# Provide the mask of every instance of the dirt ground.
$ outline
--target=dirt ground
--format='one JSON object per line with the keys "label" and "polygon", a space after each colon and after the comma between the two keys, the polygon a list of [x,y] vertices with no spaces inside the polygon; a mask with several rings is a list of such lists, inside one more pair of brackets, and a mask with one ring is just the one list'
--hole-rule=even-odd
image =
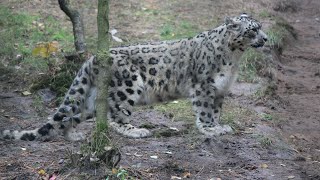
{"label": "dirt ground", "polygon": [[[199,22],[199,27],[203,29],[210,28],[210,18],[221,22],[224,16],[231,14],[235,15],[245,11],[258,11],[266,7],[272,12],[285,18],[297,30],[298,38],[285,48],[282,55],[278,57],[279,61],[277,69],[276,83],[277,87],[275,96],[278,101],[271,97],[267,104],[253,102],[251,97],[252,93],[247,93],[250,88],[256,89],[254,84],[236,84],[227,100],[227,104],[237,104],[243,107],[272,114],[277,118],[277,122],[266,121],[258,119],[248,122],[245,127],[236,133],[215,138],[208,138],[198,132],[192,122],[173,121],[166,113],[162,113],[153,109],[146,109],[135,112],[133,120],[135,124],[148,123],[155,127],[151,130],[156,134],[164,130],[172,132],[165,135],[141,139],[128,139],[111,132],[111,138],[121,151],[122,158],[119,165],[128,171],[130,175],[142,179],[214,179],[268,179],[272,180],[293,179],[301,180],[310,179],[316,180],[320,178],[320,49],[320,0],[309,0],[301,1],[296,12],[289,11],[281,12],[276,12],[271,9],[277,0],[271,0],[264,3],[252,1],[242,1],[238,4],[233,1],[222,2],[213,0],[194,1],[190,0],[181,0],[173,1],[169,7],[169,1],[147,0],[141,2],[120,0],[111,3],[111,26],[117,28],[122,38],[145,39],[158,39],[159,35],[155,29],[160,26],[157,22],[149,21],[143,22],[123,12],[116,11],[123,8],[137,9],[144,7],[177,12],[176,19],[183,18]],[[48,174],[58,173],[58,179],[105,179],[105,170],[100,167],[71,167],[68,163],[68,151],[76,152],[80,150],[81,142],[68,142],[60,136],[50,141],[42,142],[8,141],[0,140],[0,179],[40,179],[39,170],[43,169]],[[24,77],[16,76],[12,73],[2,73],[0,77],[0,129],[24,129],[37,127],[45,122],[47,118],[40,116],[34,106],[34,99],[30,96],[21,96],[21,91],[28,87]],[[4,1],[17,9],[26,9],[31,12],[44,14],[51,13],[57,17],[65,20],[54,0],[28,2]],[[85,19],[89,27],[94,27],[95,3],[91,5],[83,11],[88,15]],[[89,121],[83,123],[80,128],[84,130],[89,136],[94,123]],[[53,114],[54,108],[46,106],[45,111],[47,115]],[[272,143],[260,143],[272,138]],[[89,33],[95,34],[95,29],[91,28]],[[179,131],[169,129],[175,126]],[[44,8],[34,8],[35,4]]]}

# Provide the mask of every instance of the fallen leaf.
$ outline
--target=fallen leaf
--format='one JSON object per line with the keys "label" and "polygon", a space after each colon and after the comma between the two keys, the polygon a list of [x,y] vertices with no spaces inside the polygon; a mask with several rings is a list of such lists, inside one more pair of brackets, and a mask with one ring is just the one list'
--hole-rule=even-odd
{"label": "fallen leaf", "polygon": [[171,179],[183,179],[181,177],[175,176],[171,176]]}
{"label": "fallen leaf", "polygon": [[45,176],[46,174],[45,170],[42,169],[38,171],[38,174],[41,176]]}
{"label": "fallen leaf", "polygon": [[99,160],[99,158],[95,157],[90,157],[90,162],[98,162]]}
{"label": "fallen leaf", "polygon": [[135,153],[134,156],[139,157],[144,156],[136,153]]}
{"label": "fallen leaf", "polygon": [[265,168],[264,169],[268,168],[268,165],[266,164],[261,164],[261,168]]}
{"label": "fallen leaf", "polygon": [[183,174],[183,178],[190,178],[191,177],[191,173],[190,172],[186,172],[184,173]]}
{"label": "fallen leaf", "polygon": [[296,177],[292,175],[287,177],[289,178],[287,179],[294,179]]}
{"label": "fallen leaf", "polygon": [[177,128],[173,127],[169,127],[170,130],[179,131]]}
{"label": "fallen leaf", "polygon": [[112,35],[112,39],[117,42],[123,42],[123,40],[117,37]]}
{"label": "fallen leaf", "polygon": [[119,171],[115,168],[112,168],[112,174],[117,174],[118,172]]}
{"label": "fallen leaf", "polygon": [[112,39],[116,41],[117,42],[123,42],[123,40],[115,36],[115,35],[118,31],[116,29],[112,29],[110,32]]}
{"label": "fallen leaf", "polygon": [[27,96],[32,94],[32,93],[28,91],[25,91],[21,93],[25,96]]}
{"label": "fallen leaf", "polygon": [[50,55],[55,53],[58,52],[59,48],[59,43],[57,41],[54,41],[50,42],[42,42],[38,43],[34,49],[32,51],[32,55],[35,56],[39,56],[45,58],[50,56]]}

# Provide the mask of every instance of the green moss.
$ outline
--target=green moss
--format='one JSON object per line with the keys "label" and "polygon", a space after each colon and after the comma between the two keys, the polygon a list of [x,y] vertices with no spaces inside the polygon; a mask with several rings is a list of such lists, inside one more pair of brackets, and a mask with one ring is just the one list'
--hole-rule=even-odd
{"label": "green moss", "polygon": [[266,10],[262,10],[258,15],[260,18],[264,18],[265,20],[265,18],[269,18],[273,15],[269,14],[271,13]]}
{"label": "green moss", "polygon": [[32,21],[37,18],[34,16],[30,16],[24,13],[13,13],[9,8],[2,6],[0,6],[0,30],[1,28],[0,35],[1,42],[0,45],[0,56],[8,56],[12,58],[14,56],[16,51],[26,44],[24,41],[26,40],[32,30]]}
{"label": "green moss", "polygon": [[276,20],[276,23],[266,32],[268,36],[268,39],[267,44],[273,48],[276,49],[281,53],[287,43],[287,42],[291,37],[295,39],[297,38],[297,33],[293,27],[287,21],[282,18],[278,17]]}
{"label": "green moss", "polygon": [[255,83],[253,82],[257,82],[258,78],[258,73],[261,69],[266,68],[267,64],[265,56],[262,52],[257,51],[251,48],[244,53],[241,59],[239,74],[238,80],[241,81]]}
{"label": "green moss", "polygon": [[166,40],[179,39],[183,38],[192,37],[196,35],[198,31],[199,28],[191,23],[187,21],[182,21],[178,23],[171,22],[173,23],[168,23],[163,25],[160,30],[160,36],[162,40]]}
{"label": "green moss", "polygon": [[239,105],[234,104],[231,100],[228,100],[224,103],[221,116],[221,120],[223,124],[227,124],[231,126],[235,131],[239,130],[245,127],[245,124],[250,124],[250,123],[258,118],[257,114],[253,111],[247,108],[243,107]]}
{"label": "green moss", "polygon": [[183,120],[184,121],[193,121],[194,119],[194,114],[192,108],[191,102],[189,100],[185,99],[184,100],[180,99],[180,100],[167,103],[163,104],[156,104],[154,107],[155,110],[162,112],[169,115],[169,117],[172,117],[172,120],[179,121]]}
{"label": "green moss", "polygon": [[[48,69],[48,65],[53,58],[46,58],[36,57],[32,56],[32,51],[35,46],[40,42],[45,42],[58,41],[60,48],[65,50],[65,52],[73,49],[73,35],[71,29],[65,29],[60,23],[57,19],[52,16],[42,17],[31,15],[26,12],[13,12],[10,8],[0,5],[0,38],[2,43],[0,43],[0,56],[6,57],[10,61],[11,65],[20,64],[26,71],[30,70],[34,72],[46,72]],[[18,60],[13,61],[16,55],[23,57]]]}
{"label": "green moss", "polygon": [[262,147],[266,148],[271,146],[272,145],[274,140],[272,138],[265,135],[258,135],[258,141]]}

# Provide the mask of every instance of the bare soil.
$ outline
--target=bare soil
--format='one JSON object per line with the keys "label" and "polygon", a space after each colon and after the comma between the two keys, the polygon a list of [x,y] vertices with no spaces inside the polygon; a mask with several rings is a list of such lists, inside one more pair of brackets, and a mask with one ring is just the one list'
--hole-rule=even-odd
{"label": "bare soil", "polygon": [[[268,179],[272,180],[293,179],[320,179],[320,117],[320,42],[320,21],[315,18],[320,18],[320,0],[307,0],[300,3],[297,12],[273,12],[272,7],[276,1],[271,0],[264,3],[252,1],[237,4],[238,0],[225,2],[205,0],[200,2],[188,0],[173,1],[174,6],[167,1],[146,0],[140,3],[133,1],[117,1],[111,3],[111,24],[126,37],[138,38],[146,35],[152,39],[159,38],[157,28],[161,26],[151,20],[148,26],[143,22],[130,16],[126,11],[120,11],[127,8],[139,9],[143,7],[176,12],[178,18],[186,18],[200,23],[200,27],[207,28],[210,20],[218,14],[218,21],[228,14],[238,14],[243,11],[257,11],[266,8],[276,14],[285,18],[298,31],[298,39],[290,44],[279,58],[276,96],[278,101],[269,100],[267,104],[259,103],[259,107],[252,99],[248,89],[255,89],[257,85],[243,84],[236,84],[227,100],[227,104],[237,104],[244,108],[248,108],[273,114],[277,121],[267,121],[260,118],[245,123],[245,127],[234,134],[213,138],[208,138],[198,132],[192,122],[174,121],[167,114],[159,112],[153,109],[146,109],[135,112],[133,120],[136,124],[148,124],[152,125],[155,136],[143,139],[127,139],[111,131],[111,139],[120,149],[122,157],[119,165],[128,171],[130,175],[142,179],[173,179],[178,177],[192,179]],[[104,167],[90,166],[72,167],[70,163],[68,152],[76,152],[80,150],[81,142],[68,142],[60,136],[50,141],[42,142],[8,141],[0,140],[0,179],[40,179],[39,170],[43,169],[48,174],[58,173],[58,179],[105,179],[106,171]],[[22,96],[20,92],[28,88],[27,76],[20,76],[13,72],[0,73],[0,129],[32,129],[46,122],[46,117],[40,117],[32,96]],[[31,13],[50,14],[55,14],[57,18],[65,20],[55,1],[5,1],[0,3],[12,6],[16,10],[24,10]],[[86,22],[93,28],[95,17],[95,7],[91,4],[84,10],[87,15]],[[80,128],[89,136],[94,123],[90,121],[83,123]],[[46,115],[52,114],[55,109],[44,103]],[[92,28],[89,33],[94,33],[96,29]],[[169,127],[176,127],[178,132]],[[66,26],[71,24],[66,21]],[[269,138],[272,142],[268,143]]]}

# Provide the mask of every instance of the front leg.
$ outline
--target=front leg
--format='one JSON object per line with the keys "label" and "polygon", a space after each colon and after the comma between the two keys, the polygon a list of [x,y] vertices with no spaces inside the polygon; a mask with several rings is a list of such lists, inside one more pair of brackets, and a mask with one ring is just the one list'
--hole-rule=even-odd
{"label": "front leg", "polygon": [[[228,125],[220,125],[220,115],[222,107],[222,105],[224,97],[222,96],[216,96],[216,93],[214,88],[197,88],[199,89],[195,89],[192,95],[192,103],[196,116],[196,124],[200,132],[206,135],[211,136],[215,136],[222,135],[227,133],[232,132],[232,128]],[[208,89],[205,92],[204,89]]]}

